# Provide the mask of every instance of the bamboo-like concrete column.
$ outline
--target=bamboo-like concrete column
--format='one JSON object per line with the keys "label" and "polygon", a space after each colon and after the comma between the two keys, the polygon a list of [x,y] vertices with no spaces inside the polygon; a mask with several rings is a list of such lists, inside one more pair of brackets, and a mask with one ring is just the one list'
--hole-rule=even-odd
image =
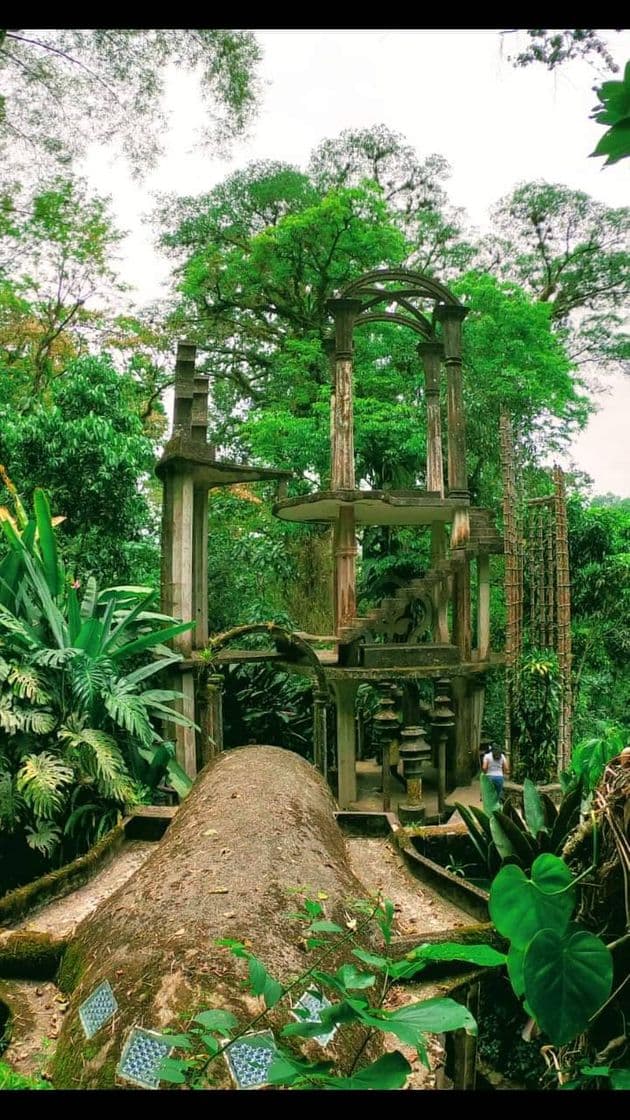
{"label": "bamboo-like concrete column", "polygon": [[[185,621],[195,617],[203,632],[207,575],[207,493],[204,510],[202,497],[195,489],[191,472],[184,467],[167,473],[164,482],[162,525],[162,554],[161,599],[163,612]],[[202,426],[200,422],[204,404],[207,410],[207,384],[196,384],[195,368],[196,346],[190,342],[180,341],[177,348],[175,374],[174,431],[191,437],[194,423],[198,440]],[[197,773],[195,728],[172,725],[171,733],[175,739],[177,759],[191,778]],[[183,699],[176,704],[180,712],[194,723],[195,719],[195,689],[192,667],[186,665],[172,671],[171,687],[183,693]],[[186,661],[190,658],[194,640],[190,630],[175,637],[173,645]],[[195,516],[201,512],[203,519],[203,540],[198,527],[195,533]],[[207,639],[207,604],[205,610],[205,630]],[[204,573],[203,593],[198,595]],[[201,601],[201,612],[197,609]]]}
{"label": "bamboo-like concrete column", "polygon": [[572,665],[571,629],[570,580],[565,486],[563,470],[556,465],[553,470],[555,518],[556,567],[557,635],[557,649],[558,661],[561,677],[561,689],[558,746],[558,767],[565,770],[570,761],[572,738],[572,682],[571,677]]}
{"label": "bamboo-like concrete column", "polygon": [[455,563],[453,586],[453,604],[454,638],[462,661],[469,661],[471,656],[471,632],[472,622],[470,592],[470,560],[465,550],[470,538],[470,520],[468,508],[469,495],[466,462],[466,441],[462,378],[462,322],[468,310],[460,305],[439,304],[436,309],[436,315],[443,327],[444,351],[447,376],[448,454],[448,491],[449,497],[462,499],[462,506],[455,509],[451,534],[451,546]]}
{"label": "bamboo-like concrete column", "polygon": [[[353,322],[361,308],[361,301],[349,299],[332,299],[327,305],[335,321],[335,350],[334,354],[335,376],[333,402],[331,485],[333,491],[354,490],[356,486],[354,456],[352,373]],[[356,541],[354,512],[351,506],[340,508],[334,536],[335,598],[335,632],[356,616]]]}
{"label": "bamboo-like concrete column", "polygon": [[[440,408],[440,372],[444,348],[440,342],[422,342],[416,347],[422,360],[425,377],[425,392],[427,411],[427,449],[426,486],[428,491],[438,493],[444,498],[444,479],[442,445],[442,434]],[[447,608],[447,595],[442,584],[437,584],[432,591],[435,614],[435,620],[433,638],[436,642],[449,643]],[[443,525],[438,523],[431,526],[431,548],[432,568],[437,569],[442,561],[446,560],[447,548]]]}
{"label": "bamboo-like concrete column", "polygon": [[[448,488],[449,496],[467,500],[469,496],[466,460],[466,440],[462,377],[462,322],[468,310],[460,305],[439,304],[436,309],[436,316],[443,326],[444,358],[447,374],[448,457]],[[455,512],[451,542],[453,548],[461,547],[468,543],[470,535],[470,524],[468,510],[466,506]]]}
{"label": "bamboo-like concrete column", "polygon": [[425,377],[425,392],[427,412],[427,452],[426,483],[428,491],[438,493],[444,498],[443,457],[439,391],[440,387],[440,370],[444,349],[441,342],[419,342],[417,349],[422,360]]}
{"label": "bamboo-like concrete column", "polygon": [[488,553],[480,552],[477,561],[478,586],[477,591],[477,635],[478,657],[481,661],[488,659],[490,648],[490,561]]}

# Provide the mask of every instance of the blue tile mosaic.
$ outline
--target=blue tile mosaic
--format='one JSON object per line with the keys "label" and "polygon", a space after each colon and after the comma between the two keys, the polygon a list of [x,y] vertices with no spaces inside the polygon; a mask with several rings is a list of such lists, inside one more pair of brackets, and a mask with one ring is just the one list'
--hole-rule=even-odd
{"label": "blue tile mosaic", "polygon": [[113,1016],[118,1009],[118,1005],[112,989],[108,981],[103,981],[79,1007],[79,1016],[86,1038],[91,1039]]}
{"label": "blue tile mosaic", "polygon": [[133,1027],[128,1035],[117,1070],[119,1077],[148,1089],[159,1089],[158,1071],[163,1060],[171,1053],[173,1048],[168,1041],[168,1037],[139,1027]]}
{"label": "blue tile mosaic", "polygon": [[[320,1021],[322,1011],[332,1005],[325,995],[313,989],[308,989],[295,1004],[293,1010],[294,1018],[309,1022],[316,1023]],[[314,1036],[316,1041],[323,1046],[328,1045],[332,1040],[337,1030],[337,1026],[333,1026],[332,1031]],[[296,1014],[296,1008],[309,1012],[307,1016]]]}
{"label": "blue tile mosaic", "polygon": [[239,1089],[254,1089],[266,1084],[269,1069],[274,1059],[279,1056],[274,1043],[274,1038],[271,1031],[265,1031],[243,1036],[226,1051],[225,1056],[234,1081]]}

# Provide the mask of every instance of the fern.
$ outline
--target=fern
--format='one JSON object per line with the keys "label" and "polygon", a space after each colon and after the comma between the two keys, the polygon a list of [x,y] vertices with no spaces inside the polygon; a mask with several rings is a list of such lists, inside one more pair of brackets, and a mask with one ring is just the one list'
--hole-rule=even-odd
{"label": "fern", "polygon": [[66,786],[72,782],[74,777],[73,770],[58,757],[44,751],[37,755],[29,754],[23,759],[17,775],[17,789],[21,792],[28,807],[40,818],[46,818],[60,809],[63,804]]}
{"label": "fern", "polygon": [[29,846],[46,856],[50,857],[58,845],[61,837],[61,830],[50,821],[41,821],[36,828],[26,827],[26,839]]}

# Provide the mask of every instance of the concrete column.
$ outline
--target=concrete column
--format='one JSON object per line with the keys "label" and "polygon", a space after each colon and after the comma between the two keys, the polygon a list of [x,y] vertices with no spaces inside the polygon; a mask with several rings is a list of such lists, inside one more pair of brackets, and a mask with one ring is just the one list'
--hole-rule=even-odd
{"label": "concrete column", "polygon": [[354,681],[335,681],[333,686],[336,700],[338,779],[338,802],[341,810],[348,809],[357,799],[356,758],[356,731],[354,707],[357,685]]}
{"label": "concrete column", "polygon": [[477,614],[478,656],[481,661],[488,659],[490,649],[490,560],[487,552],[478,555],[477,563],[478,583],[478,609]]}

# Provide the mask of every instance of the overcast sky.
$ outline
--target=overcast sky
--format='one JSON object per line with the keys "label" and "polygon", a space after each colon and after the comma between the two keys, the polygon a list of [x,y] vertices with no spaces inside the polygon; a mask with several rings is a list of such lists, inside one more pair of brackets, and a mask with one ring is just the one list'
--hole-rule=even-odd
{"label": "overcast sky", "polygon": [[[489,230],[489,207],[521,181],[543,179],[583,190],[612,207],[630,204],[630,160],[604,169],[602,160],[588,158],[603,130],[588,118],[596,100],[592,88],[599,74],[585,62],[573,62],[550,74],[540,64],[517,70],[506,59],[517,47],[517,36],[484,31],[261,31],[256,34],[263,50],[264,103],[248,140],[234,147],[230,161],[201,150],[195,134],[204,116],[195,77],[173,71],[169,74],[166,103],[171,116],[165,155],[157,168],[140,186],[132,181],[124,165],[105,151],[91,152],[85,170],[94,188],[111,195],[118,224],[129,233],[122,256],[122,273],[140,303],[163,294],[170,266],[153,248],[152,235],[141,219],[151,208],[154,191],[199,194],[251,159],[278,159],[304,166],[313,148],[324,138],[336,136],[344,129],[382,123],[402,133],[422,157],[434,152],[445,155],[453,170],[447,190],[452,201],[466,210],[472,224],[480,230]],[[572,449],[574,463],[593,477],[596,491],[630,496],[630,377],[610,379],[598,412]],[[611,51],[622,68],[630,56],[630,32],[608,34]]]}

